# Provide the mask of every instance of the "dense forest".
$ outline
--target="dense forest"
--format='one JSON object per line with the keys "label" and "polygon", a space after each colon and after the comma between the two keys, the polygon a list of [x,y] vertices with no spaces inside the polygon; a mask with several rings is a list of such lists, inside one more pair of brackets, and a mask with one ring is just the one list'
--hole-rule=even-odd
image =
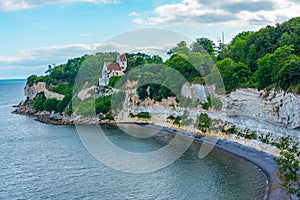
{"label": "dense forest", "polygon": [[[207,38],[198,38],[189,46],[185,41],[181,41],[173,48],[168,51],[169,58],[165,61],[160,57],[156,55],[151,56],[143,53],[126,53],[128,64],[127,70],[129,79],[133,80],[136,78],[142,80],[154,81],[153,83],[139,85],[138,92],[140,99],[150,98],[158,101],[169,96],[177,96],[172,89],[177,89],[178,81],[181,85],[186,81],[191,83],[206,84],[211,77],[215,75],[217,68],[222,78],[226,93],[230,93],[236,89],[250,87],[260,89],[280,88],[287,91],[291,91],[300,94],[300,16],[283,23],[265,27],[256,32],[243,32],[234,37],[229,44],[220,43],[216,44],[211,40]],[[104,61],[114,61],[118,52],[110,52],[108,53],[97,53],[94,55],[85,55],[81,57],[68,60],[67,63],[56,66],[49,65],[45,76],[37,76],[33,75],[27,78],[27,84],[32,85],[40,81],[46,82],[47,88],[51,91],[65,95],[64,99],[60,101],[52,99],[46,99],[43,94],[39,94],[33,101],[34,108],[38,110],[56,111],[59,112],[65,111],[72,112],[72,91],[78,92],[84,87],[98,84],[98,79],[101,75],[102,67]],[[112,97],[101,97],[96,100],[97,107],[96,109],[97,113],[104,113],[109,112],[110,108],[109,103]],[[143,72],[142,67],[140,67],[145,65],[152,66],[152,74],[148,72]],[[115,87],[120,78],[111,78],[109,86]],[[184,80],[174,74],[174,70],[186,79]],[[163,84],[154,80],[158,76],[160,80],[164,80]],[[159,77],[158,74],[169,74],[169,77]],[[175,80],[176,84],[172,84]]]}

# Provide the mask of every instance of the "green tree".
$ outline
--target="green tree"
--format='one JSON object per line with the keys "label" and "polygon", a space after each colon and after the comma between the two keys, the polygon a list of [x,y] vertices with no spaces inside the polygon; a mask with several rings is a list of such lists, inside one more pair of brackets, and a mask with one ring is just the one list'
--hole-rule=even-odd
{"label": "green tree", "polygon": [[251,44],[249,50],[247,54],[247,61],[248,67],[249,65],[252,71],[253,72],[257,70],[257,63],[256,63],[258,58],[257,53],[257,49],[255,44]]}
{"label": "green tree", "polygon": [[286,90],[287,89],[291,86],[295,85],[300,84],[300,57],[295,57],[295,58],[289,61],[280,71],[278,77],[278,83],[280,87]]}
{"label": "green tree", "polygon": [[258,84],[257,87],[260,90],[264,88],[272,83],[272,64],[271,59],[272,55],[270,54],[266,54],[262,59],[261,57],[258,61],[257,79]]}
{"label": "green tree", "polygon": [[239,76],[237,72],[236,74],[237,68],[237,64],[230,58],[226,58],[226,59],[219,61],[216,64],[218,68],[220,71],[223,81],[225,88],[225,90],[229,93],[237,88],[239,83]]}
{"label": "green tree", "polygon": [[201,37],[203,38],[200,38],[196,39],[196,43],[195,41],[191,46],[192,51],[195,52],[203,52],[204,49],[209,55],[210,55],[214,57],[215,55],[215,51],[216,47],[213,41],[207,38]]}
{"label": "green tree", "polygon": [[242,32],[235,36],[232,41],[228,46],[228,48],[230,52],[229,57],[233,59],[236,63],[241,62],[246,63],[247,51],[246,53],[247,42],[248,38],[252,35],[253,32],[247,31],[249,32]]}
{"label": "green tree", "polygon": [[141,56],[137,56],[137,57],[134,64],[136,65],[134,66],[140,66],[145,64],[146,63],[145,59]]}
{"label": "green tree", "polygon": [[59,112],[63,112],[64,110],[70,102],[72,98],[72,96],[73,95],[69,94],[65,96],[62,100],[58,102],[57,107],[57,111]]}
{"label": "green tree", "polygon": [[258,82],[258,89],[262,89],[271,84],[279,82],[278,81],[278,75],[281,68],[287,64],[292,57],[293,46],[289,46],[285,45],[285,46],[277,48],[273,54],[268,54],[258,60],[257,80]]}
{"label": "green tree", "polygon": [[191,81],[196,77],[200,77],[201,75],[197,69],[188,61],[188,57],[186,55],[182,54],[175,54],[168,60],[167,60],[165,64],[170,67],[181,73],[189,82],[193,82]]}

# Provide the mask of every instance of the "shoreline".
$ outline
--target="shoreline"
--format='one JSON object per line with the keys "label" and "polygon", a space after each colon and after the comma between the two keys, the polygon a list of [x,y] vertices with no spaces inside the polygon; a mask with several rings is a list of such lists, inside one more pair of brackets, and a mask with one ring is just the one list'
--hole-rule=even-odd
{"label": "shoreline", "polygon": [[[266,193],[263,199],[287,199],[287,196],[280,186],[280,182],[278,178],[275,174],[277,171],[276,164],[274,160],[275,156],[259,150],[255,148],[244,145],[234,141],[226,140],[221,138],[217,138],[217,143],[213,146],[220,150],[233,155],[253,164],[264,174],[267,180],[266,187]],[[203,143],[205,137],[206,143],[215,138],[198,134],[194,137],[194,133],[184,130],[177,129],[155,124],[150,122],[137,122],[131,121],[131,122],[99,121],[96,119],[76,119],[69,117],[67,118],[63,117],[58,120],[56,118],[49,114],[34,113],[29,110],[28,109],[26,113],[20,106],[15,106],[17,109],[11,113],[16,114],[36,116],[35,120],[45,124],[58,125],[108,125],[117,126],[117,123],[124,124],[136,124],[140,126],[153,129],[158,130],[172,134],[176,134],[185,137],[193,138],[195,142]]]}
{"label": "shoreline", "polygon": [[[217,143],[213,146],[220,150],[233,155],[242,159],[256,166],[265,176],[267,180],[266,187],[266,193],[263,199],[287,199],[287,196],[280,186],[279,179],[274,175],[277,171],[276,164],[274,160],[274,156],[265,152],[240,144],[236,142],[220,139],[218,139]],[[201,143],[205,142],[203,141],[204,137],[206,140],[213,139],[210,137],[201,135],[194,137],[192,132],[188,132],[153,124],[146,123],[124,122],[128,124],[134,123],[144,127],[150,128],[167,132],[171,134],[177,134],[186,137],[194,138],[194,141]]]}

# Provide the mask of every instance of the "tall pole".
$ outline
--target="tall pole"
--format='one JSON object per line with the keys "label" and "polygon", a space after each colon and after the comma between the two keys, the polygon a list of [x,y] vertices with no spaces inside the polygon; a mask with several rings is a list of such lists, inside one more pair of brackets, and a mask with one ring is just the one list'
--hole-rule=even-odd
{"label": "tall pole", "polygon": [[222,43],[225,44],[225,35],[223,31],[222,34]]}

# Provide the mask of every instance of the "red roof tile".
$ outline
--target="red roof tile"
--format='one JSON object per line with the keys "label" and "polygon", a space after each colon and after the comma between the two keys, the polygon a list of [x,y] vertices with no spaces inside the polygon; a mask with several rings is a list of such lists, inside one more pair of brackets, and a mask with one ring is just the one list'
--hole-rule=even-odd
{"label": "red roof tile", "polygon": [[120,58],[121,62],[126,62],[127,60],[125,55],[123,54],[124,55],[120,55]]}
{"label": "red roof tile", "polygon": [[117,71],[121,71],[121,69],[118,63],[112,62],[107,62],[105,63],[109,72],[114,71],[112,70]]}

